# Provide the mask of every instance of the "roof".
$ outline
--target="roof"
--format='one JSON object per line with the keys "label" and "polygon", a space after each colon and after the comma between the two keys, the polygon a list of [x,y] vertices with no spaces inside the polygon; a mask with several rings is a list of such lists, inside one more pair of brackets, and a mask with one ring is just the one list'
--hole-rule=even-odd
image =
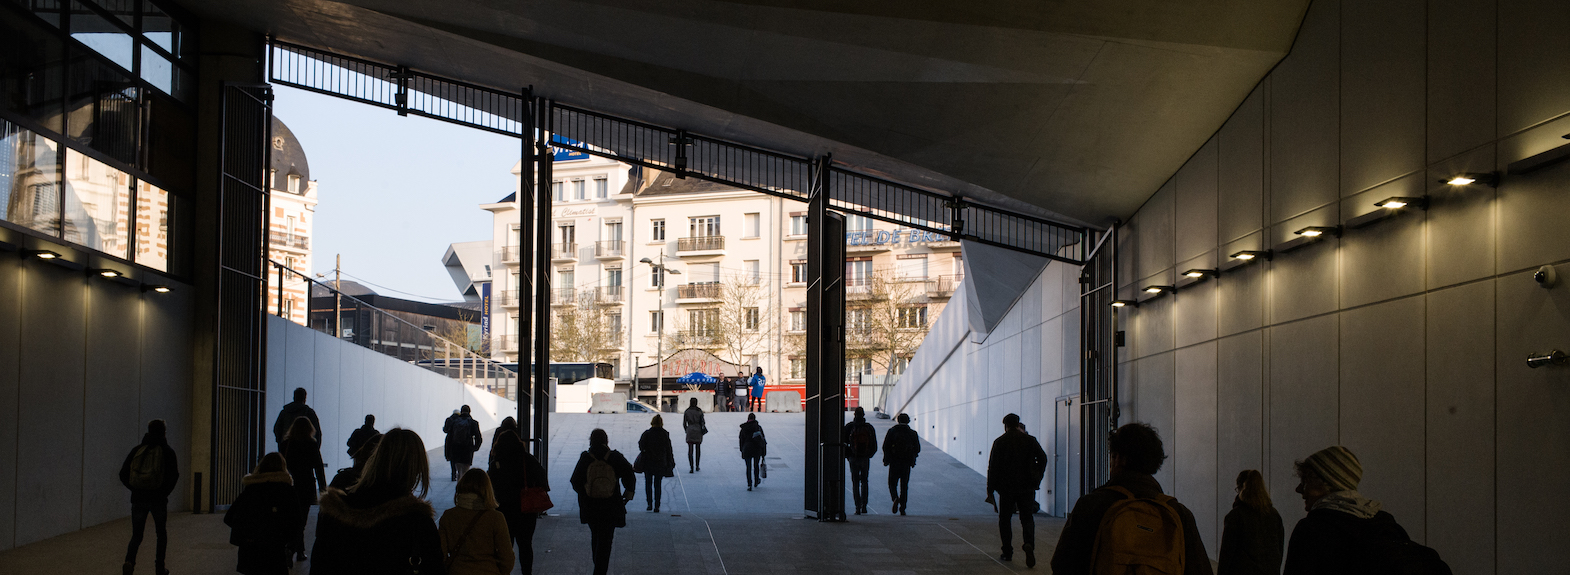
{"label": "roof", "polygon": [[[305,182],[311,181],[310,172],[307,157],[300,142],[292,132],[278,117],[274,116],[272,122],[271,168],[279,175],[275,184],[280,189],[286,189],[287,175],[297,175]],[[305,192],[302,186],[301,193]]]}
{"label": "roof", "polygon": [[[350,280],[342,280],[339,285],[338,290],[341,294],[353,296],[377,295],[377,292],[357,282]],[[324,297],[332,295],[330,288],[332,284],[332,280],[327,280],[312,284],[311,297]]]}

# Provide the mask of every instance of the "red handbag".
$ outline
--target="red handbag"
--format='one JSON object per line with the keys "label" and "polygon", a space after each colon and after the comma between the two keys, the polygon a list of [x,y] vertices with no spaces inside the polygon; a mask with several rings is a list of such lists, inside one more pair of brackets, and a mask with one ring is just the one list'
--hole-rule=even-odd
{"label": "red handbag", "polygon": [[554,507],[547,490],[541,487],[527,487],[527,465],[525,465],[523,486],[520,491],[520,511],[527,514],[537,514],[542,513]]}

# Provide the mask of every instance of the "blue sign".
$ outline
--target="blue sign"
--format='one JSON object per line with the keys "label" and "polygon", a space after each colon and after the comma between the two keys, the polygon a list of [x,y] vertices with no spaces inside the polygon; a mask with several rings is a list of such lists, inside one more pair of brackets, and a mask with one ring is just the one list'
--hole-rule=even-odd
{"label": "blue sign", "polygon": [[[554,155],[553,160],[558,162],[588,160],[591,157],[587,153],[575,150],[570,150],[553,146]],[[583,143],[557,135],[552,135],[552,143],[561,143],[578,147],[584,147]]]}
{"label": "blue sign", "polygon": [[489,353],[489,344],[491,337],[492,284],[489,282],[481,284],[481,306],[482,306],[480,323],[482,348],[485,353]]}
{"label": "blue sign", "polygon": [[846,232],[846,245],[853,246],[886,245],[914,244],[923,243],[951,241],[949,237],[943,234],[911,229],[913,230],[882,230]]}

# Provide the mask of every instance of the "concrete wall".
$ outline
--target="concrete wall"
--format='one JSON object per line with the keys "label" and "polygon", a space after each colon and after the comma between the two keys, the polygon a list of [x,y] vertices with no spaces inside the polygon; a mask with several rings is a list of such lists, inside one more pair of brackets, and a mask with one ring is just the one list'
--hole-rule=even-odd
{"label": "concrete wall", "polygon": [[[180,456],[181,480],[171,497],[170,510],[190,510],[191,475],[189,465],[191,423],[193,289],[173,282],[171,294],[156,294],[8,252],[0,252],[0,551],[123,517],[129,514],[129,493],[118,481],[118,470],[127,453],[137,444],[151,418],[167,421],[169,441]],[[51,246],[72,261],[87,261],[84,254]]]}
{"label": "concrete wall", "polygon": [[[323,427],[323,455],[329,473],[351,464],[344,445],[352,431],[362,425],[365,414],[376,414],[376,429],[384,432],[396,426],[417,431],[429,449],[439,448],[445,439],[441,427],[452,411],[467,403],[484,431],[497,427],[501,419],[516,415],[516,402],[345,341],[274,316],[268,316],[267,427],[271,446],[271,427],[283,405],[291,401],[294,388],[307,389],[307,403],[316,411]],[[492,440],[487,431],[485,441]]]}

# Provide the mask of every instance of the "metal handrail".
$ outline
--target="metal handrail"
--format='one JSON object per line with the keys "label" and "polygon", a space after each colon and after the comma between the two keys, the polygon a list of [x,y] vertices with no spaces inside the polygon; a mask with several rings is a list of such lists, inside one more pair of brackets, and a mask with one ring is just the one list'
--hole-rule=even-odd
{"label": "metal handrail", "polygon": [[725,240],[724,236],[698,236],[692,237],[678,238],[677,251],[720,250],[725,249]]}
{"label": "metal handrail", "polygon": [[577,259],[577,243],[568,243],[566,244],[552,244],[552,259]]}
{"label": "metal handrail", "polygon": [[620,240],[601,240],[596,243],[596,257],[615,257],[624,255],[624,250],[625,242]]}
{"label": "metal handrail", "polygon": [[677,299],[718,299],[720,296],[721,284],[717,283],[691,283],[678,286]]}

